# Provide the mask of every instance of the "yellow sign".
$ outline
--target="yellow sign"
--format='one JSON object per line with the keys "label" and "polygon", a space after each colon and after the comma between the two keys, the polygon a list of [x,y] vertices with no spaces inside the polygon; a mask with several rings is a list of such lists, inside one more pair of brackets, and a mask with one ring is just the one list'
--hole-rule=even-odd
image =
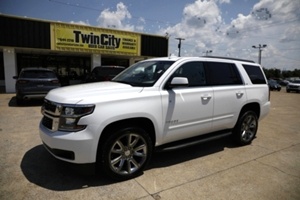
{"label": "yellow sign", "polygon": [[134,55],[139,55],[139,45],[140,35],[136,33],[132,33],[128,32],[118,31],[107,29],[100,29],[88,27],[71,25],[69,26],[65,25],[55,24],[52,29],[54,32],[53,36],[54,44],[56,50],[80,50],[85,51],[102,53]]}

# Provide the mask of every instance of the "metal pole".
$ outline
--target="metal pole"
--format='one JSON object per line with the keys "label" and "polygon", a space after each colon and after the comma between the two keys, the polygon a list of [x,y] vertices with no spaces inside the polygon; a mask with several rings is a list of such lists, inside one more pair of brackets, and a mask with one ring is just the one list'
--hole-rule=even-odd
{"label": "metal pole", "polygon": [[258,63],[261,64],[261,54],[262,50],[263,49],[259,48],[259,54]]}
{"label": "metal pole", "polygon": [[205,55],[208,56],[208,54],[214,52],[212,50],[208,50],[205,52],[203,52],[207,54]]}
{"label": "metal pole", "polygon": [[260,65],[261,63],[261,59],[262,49],[268,46],[265,44],[261,45],[260,43],[258,46],[251,46],[254,48],[258,48],[259,49],[258,62]]}
{"label": "metal pole", "polygon": [[183,38],[174,38],[178,40],[179,40],[178,49],[179,49],[178,53],[178,57],[180,57],[181,47],[181,40],[186,40]]}

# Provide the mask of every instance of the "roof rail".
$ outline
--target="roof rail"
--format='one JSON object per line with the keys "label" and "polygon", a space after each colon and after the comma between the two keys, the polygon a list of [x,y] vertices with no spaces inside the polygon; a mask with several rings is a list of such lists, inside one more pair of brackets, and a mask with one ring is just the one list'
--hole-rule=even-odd
{"label": "roof rail", "polygon": [[229,60],[233,60],[246,62],[255,63],[254,61],[250,60],[241,59],[228,57],[214,56],[201,56],[199,57],[213,58],[225,59]]}

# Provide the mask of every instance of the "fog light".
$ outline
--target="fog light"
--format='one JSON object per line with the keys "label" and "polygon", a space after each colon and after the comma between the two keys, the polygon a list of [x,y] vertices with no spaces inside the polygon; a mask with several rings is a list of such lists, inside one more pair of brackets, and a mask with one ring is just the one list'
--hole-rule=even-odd
{"label": "fog light", "polygon": [[70,124],[74,124],[76,120],[77,119],[71,118],[65,118],[65,124],[70,125]]}

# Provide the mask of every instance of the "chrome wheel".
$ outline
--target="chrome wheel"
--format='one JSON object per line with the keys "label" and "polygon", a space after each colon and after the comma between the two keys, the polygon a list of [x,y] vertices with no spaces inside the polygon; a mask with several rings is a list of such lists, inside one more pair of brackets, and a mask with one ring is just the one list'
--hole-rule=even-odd
{"label": "chrome wheel", "polygon": [[241,140],[242,140],[246,143],[251,142],[254,137],[256,133],[257,129],[257,122],[256,117],[252,115],[247,115],[249,116],[246,116],[242,124],[241,129]]}
{"label": "chrome wheel", "polygon": [[247,111],[243,113],[242,113],[239,118],[237,123],[233,131],[233,136],[235,140],[239,145],[243,145],[250,144],[255,137],[257,132],[258,126],[258,121],[256,113],[252,111]]}
{"label": "chrome wheel", "polygon": [[120,175],[124,175],[131,174],[135,172],[141,168],[146,161],[147,159],[147,144],[144,138],[138,134],[132,133],[125,133],[127,134],[123,135],[116,139],[114,143],[113,143],[109,152],[109,160],[110,168],[116,173]]}

